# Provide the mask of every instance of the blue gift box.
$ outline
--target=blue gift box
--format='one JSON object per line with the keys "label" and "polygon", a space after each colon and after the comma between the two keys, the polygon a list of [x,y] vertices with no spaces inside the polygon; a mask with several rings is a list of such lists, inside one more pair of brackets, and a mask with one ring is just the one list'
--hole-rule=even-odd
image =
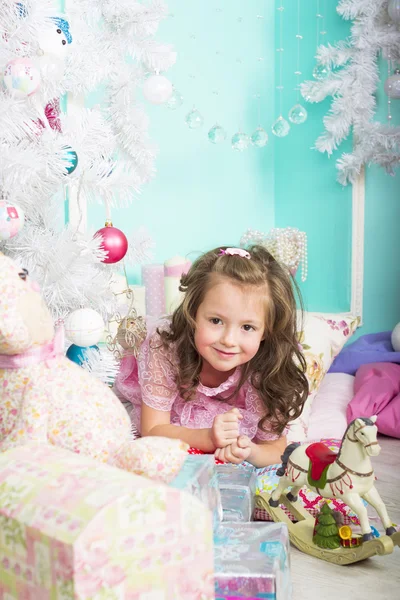
{"label": "blue gift box", "polygon": [[213,455],[188,455],[180,471],[173,481],[169,485],[173,487],[187,492],[201,500],[211,511],[213,514],[214,527],[222,520],[222,507],[215,462]]}
{"label": "blue gift box", "polygon": [[252,523],[221,523],[214,532],[215,575],[215,584],[216,598],[226,600],[244,598],[251,599],[290,600],[291,596],[290,563],[290,554],[288,530],[285,524],[277,523],[272,523],[250,522]]}

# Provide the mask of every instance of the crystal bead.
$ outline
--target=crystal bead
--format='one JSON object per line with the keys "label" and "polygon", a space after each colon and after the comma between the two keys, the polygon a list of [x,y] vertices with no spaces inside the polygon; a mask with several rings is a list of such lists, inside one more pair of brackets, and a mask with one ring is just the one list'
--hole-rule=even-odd
{"label": "crystal bead", "polygon": [[208,138],[211,143],[218,144],[224,141],[225,141],[227,135],[225,130],[220,126],[216,124],[209,130],[208,134]]}
{"label": "crystal bead", "polygon": [[268,142],[268,135],[266,131],[261,127],[258,127],[254,133],[252,134],[251,139],[252,144],[260,148],[265,146]]}
{"label": "crystal bead", "polygon": [[173,90],[172,94],[170,98],[167,102],[166,105],[169,109],[174,110],[175,110],[180,107],[183,103],[183,97],[180,93],[176,88],[173,88]]}
{"label": "crystal bead", "polygon": [[186,117],[185,121],[189,128],[194,129],[198,128],[202,126],[204,121],[203,117],[199,111],[197,109],[193,108],[186,116]]}
{"label": "crystal bead", "polygon": [[290,130],[290,126],[288,122],[281,116],[273,123],[272,128],[272,132],[275,136],[280,137],[284,137],[288,134]]}
{"label": "crystal bead", "polygon": [[241,151],[247,149],[251,141],[250,137],[246,134],[242,132],[237,132],[232,136],[231,143],[233,149]]}
{"label": "crystal bead", "polygon": [[329,74],[329,70],[326,66],[321,64],[317,64],[314,68],[313,72],[313,76],[316,80],[321,81],[327,78]]}
{"label": "crystal bead", "polygon": [[385,93],[392,99],[400,99],[400,70],[396,69],[393,75],[386,79],[384,86]]}
{"label": "crystal bead", "polygon": [[305,108],[300,104],[296,104],[290,109],[289,114],[289,120],[294,124],[300,124],[304,123],[307,119],[307,112]]}

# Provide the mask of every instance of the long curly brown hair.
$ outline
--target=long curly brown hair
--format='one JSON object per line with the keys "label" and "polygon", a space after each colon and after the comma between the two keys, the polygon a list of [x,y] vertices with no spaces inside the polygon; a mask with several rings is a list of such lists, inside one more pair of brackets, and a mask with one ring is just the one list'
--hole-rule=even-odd
{"label": "long curly brown hair", "polygon": [[241,286],[266,289],[268,302],[264,338],[256,355],[247,363],[242,366],[242,373],[236,389],[230,398],[234,397],[247,379],[257,391],[265,406],[265,413],[258,424],[262,430],[267,422],[269,428],[280,436],[289,421],[300,416],[308,394],[308,384],[305,374],[307,364],[298,344],[295,289],[302,309],[301,296],[297,285],[287,269],[283,266],[261,245],[253,245],[247,249],[251,256],[250,261],[238,255],[221,255],[221,247],[205,253],[195,261],[187,274],[182,277],[180,289],[184,294],[182,302],[174,312],[169,330],[158,330],[164,349],[173,343],[177,353],[179,369],[176,375],[176,382],[181,396],[187,400],[192,398],[199,383],[202,366],[202,358],[197,351],[194,340],[195,322],[197,311],[210,287],[225,279]]}

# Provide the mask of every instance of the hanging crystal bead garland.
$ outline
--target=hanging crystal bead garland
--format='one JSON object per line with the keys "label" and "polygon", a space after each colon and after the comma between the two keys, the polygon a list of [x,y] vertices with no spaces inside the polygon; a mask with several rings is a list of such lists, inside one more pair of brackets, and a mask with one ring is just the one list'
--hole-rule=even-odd
{"label": "hanging crystal bead garland", "polygon": [[[387,118],[389,124],[391,124],[392,116],[391,111],[391,107],[393,92],[392,86],[390,81],[391,77],[392,62],[391,49],[389,46],[386,53],[387,67],[387,72],[388,76],[386,80],[384,85],[384,89],[388,97],[387,105],[388,103]],[[392,28],[392,23],[388,22],[388,29],[391,30]]]}
{"label": "hanging crystal bead garland", "polygon": [[[280,0],[280,5],[276,8],[279,12],[279,21],[280,35],[278,53],[279,51],[279,84],[276,88],[279,92],[280,105],[279,110],[279,116],[272,125],[271,129],[273,134],[278,137],[286,137],[290,131],[290,123],[282,116],[283,92],[283,55],[284,51],[283,44],[283,10],[284,12],[283,0]],[[301,0],[297,0],[297,64],[295,73],[296,79],[297,102],[289,111],[288,118],[290,122],[297,125],[303,123],[308,119],[307,110],[299,103],[300,79],[302,73],[300,69],[300,54],[301,42],[303,38],[300,27],[300,4]],[[250,145],[260,148],[266,147],[268,140],[268,134],[260,123],[260,106],[259,109],[259,125],[252,135],[248,135],[240,129],[231,137],[231,145],[234,150],[242,151],[247,149]],[[208,131],[207,136],[209,141],[213,144],[220,144],[225,141],[228,135],[224,128],[216,122]],[[190,129],[197,129],[203,126],[204,120],[203,116],[197,108],[194,108],[186,114],[185,121]],[[175,110],[183,104],[183,96],[174,88],[171,98],[167,104],[168,109]],[[317,0],[317,47],[319,43],[319,35],[325,35],[325,31],[320,31],[320,20],[324,30],[324,18],[319,9],[321,0]],[[323,66],[318,64],[313,75],[317,78],[324,78],[330,71]],[[235,61],[242,64],[243,60],[239,57]],[[239,16],[237,21],[242,23],[243,17]],[[190,38],[196,41],[196,36],[192,34]],[[222,12],[222,8],[217,8],[215,12]],[[257,19],[263,19],[263,15],[257,15]],[[222,55],[221,51],[217,50],[216,55]],[[189,76],[195,79],[195,74]],[[261,56],[258,61],[264,60]],[[261,95],[257,94],[258,100]]]}
{"label": "hanging crystal bead garland", "polygon": [[[320,44],[320,36],[326,36],[325,22],[326,4],[326,0],[324,0],[324,14],[321,14],[320,5],[320,0],[316,0],[317,7],[316,20],[316,50],[318,53],[318,48]],[[330,69],[325,65],[318,62],[313,71],[313,76],[316,80],[321,81],[327,78],[330,74]]]}
{"label": "hanging crystal bead garland", "polygon": [[279,84],[276,88],[279,90],[279,94],[280,114],[277,120],[273,124],[271,129],[273,134],[278,137],[284,137],[289,134],[290,129],[290,125],[282,115],[282,105],[283,83],[283,54],[284,50],[283,45],[283,10],[284,12],[283,0],[280,0],[280,6],[276,8],[279,12],[279,26],[280,30],[279,39],[279,47],[277,50],[279,53]]}
{"label": "hanging crystal bead garland", "polygon": [[292,123],[297,125],[304,123],[307,119],[307,112],[305,108],[299,103],[300,93],[300,77],[302,73],[300,69],[301,65],[300,59],[301,51],[301,44],[303,37],[301,34],[301,0],[297,0],[297,31],[296,35],[297,45],[297,57],[295,74],[296,78],[296,86],[295,88],[297,97],[297,101],[295,105],[290,109],[289,114],[289,119]]}
{"label": "hanging crystal bead garland", "polygon": [[301,267],[301,282],[306,281],[308,273],[307,238],[307,234],[295,228],[287,227],[289,228],[273,228],[266,234],[256,230],[248,229],[242,237],[240,241],[240,246],[246,246],[253,243],[262,245],[280,262],[289,268],[290,272],[294,276],[298,268]]}
{"label": "hanging crystal bead garland", "polygon": [[268,141],[268,135],[266,131],[262,128],[260,123],[261,119],[261,97],[259,93],[255,97],[258,102],[258,122],[259,124],[257,128],[251,136],[251,141],[254,146],[261,148],[267,145]]}
{"label": "hanging crystal bead garland", "polygon": [[[390,123],[392,119],[391,108],[391,100],[392,96],[390,87],[385,85],[385,90],[387,86],[388,104],[388,111],[387,118],[389,122]],[[390,49],[388,49],[387,62],[388,75],[388,79],[389,79],[391,71],[391,58]]]}
{"label": "hanging crystal bead garland", "polygon": [[[227,136],[227,134],[224,128],[217,123],[215,123],[214,126],[210,128],[207,135],[209,141],[214,144],[219,144],[225,141]],[[219,91],[215,89],[213,92],[214,95],[217,96],[219,95]]]}

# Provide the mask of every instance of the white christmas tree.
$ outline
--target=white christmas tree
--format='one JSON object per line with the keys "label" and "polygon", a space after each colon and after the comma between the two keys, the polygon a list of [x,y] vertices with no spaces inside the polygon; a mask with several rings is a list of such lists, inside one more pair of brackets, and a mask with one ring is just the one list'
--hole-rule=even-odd
{"label": "white christmas tree", "polygon": [[[115,298],[109,288],[114,266],[103,262],[107,257],[101,237],[94,238],[80,226],[83,216],[80,207],[91,201],[104,203],[106,216],[115,207],[125,206],[135,200],[141,188],[154,174],[155,149],[147,137],[148,119],[144,109],[137,101],[137,90],[144,84],[148,86],[148,98],[157,103],[170,93],[168,79],[157,75],[174,64],[176,56],[170,45],[162,44],[153,39],[161,20],[167,16],[167,8],[162,0],[91,0],[67,1],[62,12],[56,7],[60,4],[52,0],[2,0],[0,6],[0,64],[3,80],[0,90],[0,250],[17,259],[41,285],[43,294],[55,318],[63,318],[73,309],[86,306],[96,310],[105,318],[115,312]],[[126,265],[146,256],[151,241],[144,235],[131,241],[125,260]],[[78,219],[64,226],[64,204],[69,195],[78,206]],[[23,211],[26,223],[16,234],[4,221],[16,205],[13,218]],[[83,97],[94,90],[101,90],[102,104],[91,109],[84,108]],[[58,112],[59,99],[66,104],[67,110]]]}
{"label": "white christmas tree", "polygon": [[[344,153],[337,162],[338,172],[338,180],[342,183],[354,182],[364,165],[374,163],[383,166],[391,175],[400,161],[400,127],[388,125],[373,121],[376,109],[376,92],[380,79],[378,60],[380,53],[388,62],[389,68],[400,60],[400,8],[398,0],[340,0],[336,10],[344,19],[352,20],[351,34],[348,40],[318,48],[317,59],[319,63],[326,66],[328,75],[322,80],[304,82],[301,87],[302,94],[308,102],[320,102],[329,96],[333,97],[330,112],[324,117],[325,132],[316,140],[316,149],[329,155],[353,132],[353,153]],[[400,97],[400,73],[395,79],[385,85],[389,93],[389,100]]]}

